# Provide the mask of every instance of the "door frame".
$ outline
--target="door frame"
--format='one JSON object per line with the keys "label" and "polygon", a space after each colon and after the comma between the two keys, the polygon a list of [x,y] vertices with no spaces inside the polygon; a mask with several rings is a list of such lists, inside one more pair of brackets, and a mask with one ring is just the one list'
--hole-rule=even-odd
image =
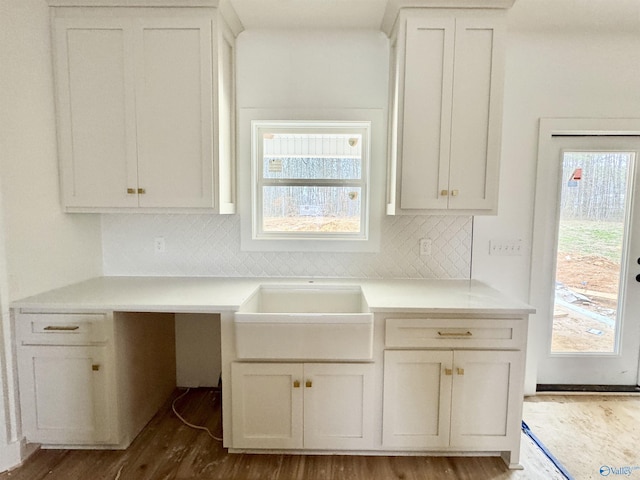
{"label": "door frame", "polygon": [[[539,124],[538,161],[535,193],[531,258],[530,294],[529,301],[536,309],[530,325],[527,385],[525,391],[535,393],[538,373],[538,361],[551,355],[547,349],[547,342],[551,325],[550,319],[553,314],[553,286],[549,281],[555,274],[556,237],[557,229],[555,214],[557,207],[557,183],[549,180],[553,174],[553,163],[547,160],[555,155],[553,136],[640,136],[640,118],[624,119],[572,118],[541,118]],[[640,384],[640,372],[635,382]]]}

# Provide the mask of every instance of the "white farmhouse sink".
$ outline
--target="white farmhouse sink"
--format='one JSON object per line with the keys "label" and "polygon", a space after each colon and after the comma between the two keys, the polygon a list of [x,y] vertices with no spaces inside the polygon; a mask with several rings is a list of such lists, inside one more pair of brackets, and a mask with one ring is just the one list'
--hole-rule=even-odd
{"label": "white farmhouse sink", "polygon": [[370,360],[372,356],[373,330],[373,318],[359,286],[263,286],[259,287],[234,315],[237,357],[241,359],[289,360]]}

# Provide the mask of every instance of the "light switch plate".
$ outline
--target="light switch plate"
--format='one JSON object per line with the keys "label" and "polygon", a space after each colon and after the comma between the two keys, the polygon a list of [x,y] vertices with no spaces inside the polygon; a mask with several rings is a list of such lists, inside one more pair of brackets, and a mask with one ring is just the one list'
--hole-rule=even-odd
{"label": "light switch plate", "polygon": [[490,241],[490,255],[507,256],[513,256],[522,255],[522,239],[495,239]]}

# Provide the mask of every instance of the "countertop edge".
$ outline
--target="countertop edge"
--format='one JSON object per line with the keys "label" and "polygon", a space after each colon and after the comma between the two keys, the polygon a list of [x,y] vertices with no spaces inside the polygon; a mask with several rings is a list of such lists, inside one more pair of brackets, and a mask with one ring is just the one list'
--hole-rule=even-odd
{"label": "countertop edge", "polygon": [[192,313],[232,313],[238,310],[247,298],[262,284],[293,284],[327,286],[342,284],[360,286],[372,313],[466,314],[489,315],[528,315],[536,312],[532,306],[508,296],[483,282],[465,279],[346,279],[271,278],[251,277],[235,278],[213,277],[132,277],[106,276],[93,278],[11,302],[9,308],[35,312],[97,311]]}

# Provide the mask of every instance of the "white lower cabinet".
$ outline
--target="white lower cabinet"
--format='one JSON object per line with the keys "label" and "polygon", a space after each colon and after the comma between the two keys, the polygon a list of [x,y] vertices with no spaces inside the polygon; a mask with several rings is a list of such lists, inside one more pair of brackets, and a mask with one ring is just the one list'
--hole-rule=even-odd
{"label": "white lower cabinet", "polygon": [[373,429],[370,421],[373,397],[373,364],[279,363],[250,363],[234,362],[232,366],[232,402],[233,448],[258,449],[291,449],[352,450],[370,449],[373,444]]}
{"label": "white lower cabinet", "polygon": [[85,444],[115,443],[115,413],[112,407],[115,403],[115,390],[110,383],[111,365],[106,361],[107,347],[83,346],[26,346],[21,348],[19,357],[20,383],[23,418],[23,432],[28,441],[42,443]]}
{"label": "white lower cabinet", "polygon": [[114,444],[118,442],[117,409],[113,352],[112,315],[104,313],[23,313],[16,316],[17,338],[17,360],[23,433],[28,442],[56,445],[89,445]]}
{"label": "white lower cabinet", "polygon": [[512,450],[514,443],[519,446],[519,421],[522,401],[520,388],[515,388],[522,376],[522,353],[518,351],[417,350],[413,351],[387,350],[384,355],[383,447],[415,450],[426,450],[435,448],[468,450],[499,451]]}
{"label": "white lower cabinet", "polygon": [[22,433],[27,443],[37,443],[56,448],[126,448],[172,393],[175,387],[175,328],[173,315],[117,312],[21,312],[16,313],[17,363],[21,413]]}
{"label": "white lower cabinet", "polygon": [[518,387],[522,382],[523,374],[523,354],[519,351],[454,351],[452,398],[451,409],[451,431],[450,446],[466,450],[489,450],[507,451],[519,444],[521,428],[523,395],[522,389]]}
{"label": "white lower cabinet", "polygon": [[444,447],[449,446],[452,375],[444,375],[445,369],[452,370],[452,351],[384,351],[383,445],[390,447],[403,447],[413,449],[424,449],[434,447]]}

